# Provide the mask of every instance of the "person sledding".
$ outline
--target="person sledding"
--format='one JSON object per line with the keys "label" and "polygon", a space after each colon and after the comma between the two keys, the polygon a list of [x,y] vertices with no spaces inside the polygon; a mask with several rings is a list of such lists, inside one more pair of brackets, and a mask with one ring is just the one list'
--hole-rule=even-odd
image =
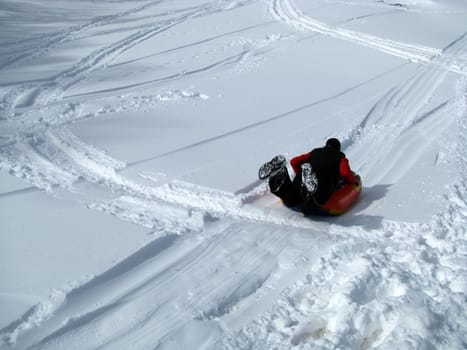
{"label": "person sledding", "polygon": [[286,158],[282,155],[277,155],[270,161],[261,166],[257,176],[262,180],[267,179],[271,193],[281,198],[286,206],[300,210],[305,214],[322,213],[334,215],[341,214],[356,200],[361,191],[361,178],[351,170],[348,159],[341,151],[341,145],[339,140],[335,138],[329,138],[324,147],[316,148],[309,152],[295,157],[290,160],[292,178],[289,174]]}

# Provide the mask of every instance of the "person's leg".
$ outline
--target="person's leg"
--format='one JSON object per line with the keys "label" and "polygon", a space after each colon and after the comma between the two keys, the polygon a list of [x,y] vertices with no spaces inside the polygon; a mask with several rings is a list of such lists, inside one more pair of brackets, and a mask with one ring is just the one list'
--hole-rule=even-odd
{"label": "person's leg", "polygon": [[304,163],[301,167],[301,193],[302,199],[306,202],[310,200],[313,195],[314,195],[318,188],[318,180],[316,175],[312,168],[311,163]]}
{"label": "person's leg", "polygon": [[[300,198],[299,203],[300,210],[306,215],[319,214],[321,213],[321,209],[320,205],[317,200],[319,196],[322,191],[321,185],[318,181],[316,175],[313,171],[304,174],[304,171],[310,170],[302,166],[302,168],[295,178],[293,182],[293,187],[295,192],[298,196]],[[308,184],[304,183],[308,180]]]}
{"label": "person's leg", "polygon": [[285,205],[291,207],[298,205],[300,202],[300,198],[288,174],[287,168],[285,165],[269,177],[269,186],[271,193],[282,199]]}

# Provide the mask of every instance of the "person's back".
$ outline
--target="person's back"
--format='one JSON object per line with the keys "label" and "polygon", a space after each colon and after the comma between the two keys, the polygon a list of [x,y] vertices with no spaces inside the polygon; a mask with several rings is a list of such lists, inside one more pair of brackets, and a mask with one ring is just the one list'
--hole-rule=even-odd
{"label": "person's back", "polygon": [[[314,173],[316,175],[318,184],[316,192],[313,195],[313,202],[319,205],[325,203],[336,189],[339,180],[343,178],[347,182],[352,184],[355,180],[344,153],[341,152],[341,146],[340,141],[334,138],[327,139],[325,147],[313,149],[311,152],[292,158],[290,162],[297,176],[294,182],[296,188],[301,187],[301,182],[302,174],[301,168],[304,163],[310,163]],[[314,203],[308,203],[312,205]]]}

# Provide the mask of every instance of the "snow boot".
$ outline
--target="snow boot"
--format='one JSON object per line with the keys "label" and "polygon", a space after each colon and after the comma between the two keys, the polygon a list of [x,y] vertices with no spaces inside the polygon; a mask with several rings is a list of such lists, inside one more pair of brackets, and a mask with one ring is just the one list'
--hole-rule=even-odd
{"label": "snow boot", "polygon": [[301,193],[302,197],[305,201],[309,201],[316,192],[318,188],[318,180],[315,173],[312,168],[311,163],[304,163],[301,167]]}
{"label": "snow boot", "polygon": [[274,173],[284,167],[285,167],[286,159],[283,155],[277,155],[270,161],[265,163],[260,167],[258,172],[258,176],[260,180],[263,180],[269,177]]}

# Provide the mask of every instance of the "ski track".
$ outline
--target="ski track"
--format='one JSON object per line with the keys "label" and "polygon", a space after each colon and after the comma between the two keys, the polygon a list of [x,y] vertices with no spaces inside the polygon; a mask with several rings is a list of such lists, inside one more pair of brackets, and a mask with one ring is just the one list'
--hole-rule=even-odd
{"label": "ski track", "polygon": [[86,93],[67,96],[66,100],[91,96],[96,97],[96,96],[109,94],[112,95],[130,92],[138,88],[144,88],[149,87],[162,86],[180,79],[185,79],[196,74],[205,73],[209,71],[212,71],[216,68],[223,69],[227,69],[240,64],[245,61],[250,54],[249,49],[236,54],[222,59],[207,66],[192,70],[173,74],[168,76],[137,83],[114,88]]}
{"label": "ski track", "polygon": [[[176,17],[158,22],[87,56],[74,66],[36,85],[31,84],[9,91],[0,102],[0,167],[46,191],[58,186],[74,191],[81,181],[99,184],[117,196],[113,199],[103,200],[88,192],[88,207],[152,229],[157,234],[154,240],[104,273],[68,290],[55,291],[50,299],[34,307],[19,320],[0,331],[0,342],[19,349],[148,348],[170,348],[173,339],[183,336],[185,327],[199,328],[200,334],[219,341],[205,346],[218,349],[285,348],[314,345],[316,349],[345,348],[366,349],[383,345],[389,348],[411,343],[423,347],[437,347],[436,335],[458,329],[458,324],[447,324],[426,339],[411,339],[412,326],[402,321],[414,309],[413,300],[423,299],[426,321],[436,326],[437,314],[453,312],[465,302],[461,293],[466,284],[464,223],[466,218],[466,177],[450,191],[453,207],[426,225],[383,221],[382,226],[371,230],[352,228],[326,221],[314,222],[278,206],[276,200],[262,196],[268,191],[265,185],[254,185],[245,193],[236,195],[177,181],[141,185],[118,174],[126,165],[102,151],[83,142],[70,131],[66,124],[120,109],[133,108],[131,101],[122,101],[120,106],[111,105],[94,114],[82,114],[79,103],[63,102],[65,92],[78,82],[111,64],[118,56],[137,45],[187,20],[246,5],[252,1],[213,1],[198,7],[175,11]],[[363,164],[365,178],[372,178],[375,183],[402,175],[410,166],[415,154],[401,167],[402,153],[414,152],[408,140],[423,130],[441,133],[445,125],[460,118],[460,134],[463,140],[458,151],[460,169],[467,167],[465,112],[465,85],[456,98],[427,109],[427,103],[449,72],[466,75],[465,63],[458,59],[467,53],[467,39],[465,34],[442,51],[395,42],[329,26],[302,15],[291,0],[273,0],[269,10],[275,18],[290,25],[373,48],[383,52],[422,63],[413,76],[388,90],[354,129],[350,130],[344,142],[345,148],[364,159],[387,158],[401,142],[405,147],[382,172],[379,162]],[[36,57],[87,32],[159,5],[163,1],[155,1],[41,38],[33,48],[27,41],[23,50],[2,65],[0,69]],[[234,329],[236,311],[254,306],[256,298],[271,298],[271,310],[260,310],[263,316],[249,322],[239,330]],[[230,66],[242,60],[249,53],[243,52],[210,66],[141,84],[163,83],[225,65]],[[435,286],[436,295],[425,294],[423,282],[433,273],[441,276]],[[448,235],[458,242],[459,251],[450,259],[442,239]],[[271,229],[259,236],[253,226],[258,222],[269,224]],[[285,283],[289,271],[302,277],[293,285]],[[466,339],[461,336],[452,340],[451,348],[461,348]],[[172,286],[185,285],[189,278],[190,291],[178,290]],[[399,251],[414,251],[411,257],[398,255]],[[185,339],[185,346],[190,346],[200,339]],[[281,260],[296,262],[295,266],[281,265]],[[344,314],[334,315],[335,308],[346,310]],[[368,144],[379,156],[367,152]],[[310,264],[309,255],[320,259]],[[394,175],[395,163],[401,170]],[[396,324],[405,326],[396,331]],[[289,243],[295,239],[297,247]]]}
{"label": "ski track", "polygon": [[[212,233],[208,228],[201,236],[168,236],[157,239],[105,273],[78,287],[41,307],[36,307],[21,324],[10,327],[6,336],[9,342],[15,342],[21,333],[40,324],[40,327],[25,335],[18,344],[20,348],[43,349],[62,349],[64,339],[69,349],[96,348],[140,348],[170,346],[171,338],[183,333],[184,327],[190,324],[199,324],[212,329],[220,328],[217,320],[228,316],[239,308],[253,306],[256,298],[263,298],[276,293],[274,286],[280,282],[282,274],[273,275],[280,270],[284,272],[294,265],[277,266],[282,255],[287,254],[287,260],[300,261],[300,256],[294,256],[301,250],[283,252],[291,247],[284,242],[293,238],[285,234],[283,227],[271,225],[270,231],[263,233],[260,245],[255,235],[251,235],[251,227],[241,223],[214,225]],[[305,240],[299,244],[309,244],[312,250],[323,249],[329,245],[329,240],[319,233],[310,241],[309,229]],[[190,280],[190,290],[177,290],[176,286],[185,283]],[[176,255],[166,249],[177,244]],[[256,249],[243,249],[253,245]],[[219,265],[213,265],[212,261],[219,261]],[[262,288],[267,280],[268,288]]]}
{"label": "ski track", "polygon": [[[467,282],[465,264],[467,260],[465,229],[464,225],[467,218],[467,179],[464,170],[467,164],[467,128],[467,79],[458,82],[455,98],[448,103],[444,103],[426,114],[408,121],[408,126],[397,135],[404,141],[404,136],[443,110],[441,122],[431,120],[426,131],[429,134],[442,126],[445,116],[453,114],[458,126],[457,164],[461,177],[448,191],[449,205],[441,214],[435,215],[429,223],[409,223],[384,220],[376,227],[367,219],[367,225],[346,230],[346,223],[356,223],[355,218],[340,217],[330,228],[328,234],[337,234],[339,238],[299,280],[283,292],[280,299],[261,318],[253,320],[239,331],[230,333],[218,340],[212,348],[221,349],[289,349],[293,347],[301,349],[351,349],[438,348],[461,349],[465,347],[467,339],[462,330],[467,323],[467,317],[463,312]],[[434,72],[418,72],[400,89],[391,89],[383,101],[400,100],[402,95],[395,99],[396,91],[412,92],[423,79],[432,79]],[[385,118],[388,114],[375,114],[373,110],[361,123],[369,126],[373,117]],[[416,335],[421,328],[430,330],[422,336]],[[442,319],[447,314],[453,315],[452,319]],[[435,280],[429,276],[439,276]],[[388,113],[390,109],[381,108]]]}
{"label": "ski track", "polygon": [[[451,55],[464,55],[467,51],[467,37],[464,35],[444,49],[445,54],[433,59],[433,64],[419,66],[415,74],[399,85],[391,88],[377,101],[362,120],[344,139],[343,144],[350,154],[366,155],[361,158],[366,160],[362,166],[365,170],[364,177],[371,178],[374,183],[393,182],[410,166],[412,161],[416,160],[418,152],[423,152],[424,147],[410,147],[415,141],[418,145],[425,144],[436,135],[440,134],[456,119],[458,104],[456,100],[446,101],[435,107],[429,107],[429,102],[438,88],[447,77],[448,71],[442,68],[445,60],[449,60]],[[381,171],[383,163],[385,163],[383,172]],[[430,135],[429,139],[422,135]]]}
{"label": "ski track", "polygon": [[[53,76],[37,86],[31,85],[22,86],[12,90],[5,94],[0,102],[0,120],[14,117],[17,113],[16,109],[18,105],[25,107],[38,107],[47,105],[54,102],[62,100],[65,93],[69,89],[92,73],[105,68],[113,61],[125,52],[137,45],[190,19],[210,15],[227,10],[231,10],[237,6],[246,6],[254,1],[247,1],[243,3],[234,2],[227,0],[222,0],[204,4],[198,7],[184,11],[177,17],[155,22],[150,24],[145,24],[144,28],[108,46],[98,50],[83,58],[72,67]],[[170,77],[158,79],[155,82],[159,81],[166,82],[172,78],[193,74],[191,73],[181,73]],[[215,64],[198,70],[195,72],[205,71],[211,67],[217,66],[219,64]]]}
{"label": "ski track", "polygon": [[385,53],[417,62],[428,64],[434,59],[441,55],[445,56],[443,60],[438,60],[436,64],[447,70],[463,75],[467,75],[467,63],[466,59],[460,60],[458,56],[452,56],[441,50],[423,46],[407,44],[373,36],[341,28],[335,27],[311,18],[302,14],[295,4],[293,0],[271,0],[269,10],[272,16],[277,20],[285,23],[298,29],[310,31],[335,38],[344,40],[374,49],[378,50]]}
{"label": "ski track", "polygon": [[15,64],[38,57],[58,46],[74,40],[79,36],[88,31],[95,28],[113,23],[120,19],[149,9],[162,3],[163,0],[153,1],[153,2],[112,15],[96,17],[87,23],[63,29],[54,34],[46,34],[38,38],[30,39],[26,40],[24,44],[26,44],[24,48],[18,47],[20,43],[15,43],[12,45],[5,45],[19,53],[9,58],[0,65],[0,70]]}
{"label": "ski track", "polygon": [[[235,9],[239,6],[246,6],[254,1],[223,1],[206,2],[200,6],[165,12],[176,17],[145,25],[143,29],[102,49],[95,51],[70,68],[39,84],[22,86],[6,93],[0,103],[0,142],[2,146],[0,165],[11,173],[30,182],[38,188],[49,190],[55,186],[69,187],[78,178],[83,177],[92,182],[106,182],[106,179],[100,179],[97,171],[88,168],[103,166],[106,174],[118,168],[111,169],[105,164],[99,164],[106,158],[105,154],[93,153],[94,160],[86,154],[86,146],[81,150],[73,145],[68,145],[63,137],[59,146],[54,140],[48,140],[64,126],[82,119],[91,118],[112,112],[137,109],[144,104],[145,108],[163,101],[181,98],[209,98],[198,93],[170,91],[166,94],[153,97],[135,97],[112,99],[110,104],[93,113],[82,113],[80,102],[65,102],[62,97],[68,88],[97,71],[104,69],[119,55],[146,40],[190,19]],[[112,97],[121,90],[158,83],[162,85],[194,74],[203,73],[218,67],[228,67],[243,62],[249,53],[245,51],[196,70],[178,73],[151,81],[108,91]],[[99,16],[88,24],[66,30],[59,35],[62,41],[74,35],[114,21],[157,5],[158,1],[103,18]],[[44,43],[44,49],[51,49],[50,45],[55,45],[56,41],[52,34],[51,44]],[[80,166],[70,165],[77,159],[87,159],[89,162],[81,162]],[[56,157],[65,153],[70,153],[66,156]],[[76,139],[68,130],[67,134]]]}

